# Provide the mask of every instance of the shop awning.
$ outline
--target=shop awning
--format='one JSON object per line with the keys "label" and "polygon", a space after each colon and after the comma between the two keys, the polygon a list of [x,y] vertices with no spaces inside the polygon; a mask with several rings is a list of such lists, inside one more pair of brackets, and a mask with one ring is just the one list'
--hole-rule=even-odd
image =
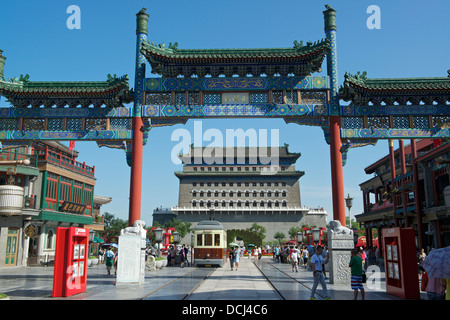
{"label": "shop awning", "polygon": [[103,243],[106,242],[102,239],[96,236],[94,236],[94,238],[93,242],[98,243]]}

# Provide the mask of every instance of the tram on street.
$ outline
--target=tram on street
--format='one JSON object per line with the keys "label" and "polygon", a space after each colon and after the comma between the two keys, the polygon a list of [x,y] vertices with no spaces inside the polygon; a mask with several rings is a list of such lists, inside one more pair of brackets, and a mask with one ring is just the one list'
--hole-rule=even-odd
{"label": "tram on street", "polygon": [[205,220],[199,222],[194,228],[194,261],[193,263],[195,267],[199,266],[203,266],[207,267],[216,266],[222,267],[227,258],[227,234],[223,226],[219,221],[213,220]]}

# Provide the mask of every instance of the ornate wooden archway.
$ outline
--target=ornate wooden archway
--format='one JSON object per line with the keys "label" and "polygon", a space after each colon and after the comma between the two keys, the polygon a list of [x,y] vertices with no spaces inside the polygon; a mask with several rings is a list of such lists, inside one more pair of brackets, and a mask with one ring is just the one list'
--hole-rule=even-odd
{"label": "ornate wooden archway", "polygon": [[[0,140],[4,146],[27,144],[34,140],[67,140],[96,141],[98,145],[125,150],[131,171],[129,224],[140,218],[142,174],[142,154],[151,128],[185,122],[189,119],[282,118],[287,122],[321,127],[330,146],[331,174],[333,197],[333,218],[345,225],[345,206],[342,169],[349,148],[373,144],[380,139],[450,138],[449,123],[450,77],[403,79],[368,79],[366,73],[352,75],[346,72],[343,86],[339,89],[338,78],[336,26],[336,11],[327,5],[324,12],[325,38],[314,42],[294,41],[294,46],[287,48],[235,49],[179,49],[177,43],[166,45],[148,42],[148,15],[143,8],[137,15],[136,64],[134,90],[130,90],[127,76],[108,75],[106,81],[83,82],[47,82],[31,81],[28,75],[6,80],[4,76],[5,57],[0,49],[0,94],[8,99],[12,107],[0,109]],[[159,77],[146,78],[146,62]],[[326,58],[327,76],[313,75],[319,72]],[[339,99],[351,102],[347,105],[340,105]]]}

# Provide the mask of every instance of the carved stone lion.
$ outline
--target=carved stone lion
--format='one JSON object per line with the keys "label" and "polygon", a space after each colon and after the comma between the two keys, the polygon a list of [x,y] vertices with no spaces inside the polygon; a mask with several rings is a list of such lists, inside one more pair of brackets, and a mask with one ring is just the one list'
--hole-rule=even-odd
{"label": "carved stone lion", "polygon": [[133,226],[132,227],[128,227],[124,229],[121,230],[120,234],[121,236],[126,235],[138,235],[143,239],[147,238],[146,237],[146,230],[144,229],[145,223],[145,221],[141,220],[136,220],[133,224]]}
{"label": "carved stone lion", "polygon": [[332,234],[336,234],[351,235],[353,236],[353,232],[351,229],[342,226],[339,220],[334,220],[330,222],[331,231]]}

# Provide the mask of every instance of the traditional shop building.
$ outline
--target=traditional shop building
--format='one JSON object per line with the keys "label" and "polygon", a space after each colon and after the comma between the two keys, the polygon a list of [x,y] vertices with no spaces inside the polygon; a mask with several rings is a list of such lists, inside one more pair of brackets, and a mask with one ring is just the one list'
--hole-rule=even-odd
{"label": "traditional shop building", "polygon": [[[20,186],[23,190],[23,201],[19,204],[19,208],[12,212],[8,202],[12,195],[6,191],[0,195],[2,206],[0,214],[0,267],[28,265],[47,265],[52,263],[54,259],[56,239],[56,228],[69,226],[86,227],[91,226],[93,230],[103,230],[102,217],[95,217],[94,210],[95,167],[76,161],[78,154],[77,150],[71,150],[61,142],[49,142],[37,141],[28,145],[11,147],[3,146],[0,163],[0,183],[4,188]],[[17,164],[16,173],[12,172],[9,163],[22,161],[29,158],[29,165]]]}
{"label": "traditional shop building", "polygon": [[416,234],[416,242],[417,248],[431,249],[444,247],[450,245],[450,192],[449,181],[450,145],[440,140],[425,139],[417,141],[412,140],[412,144],[405,146],[401,140],[398,148],[394,150],[393,143],[390,144],[391,153],[365,168],[365,172],[375,176],[359,185],[363,193],[364,213],[355,216],[358,223],[363,224],[366,230],[366,237],[370,246],[370,237],[373,229],[377,229],[379,236],[382,228],[399,226],[404,227],[414,227]]}
{"label": "traditional shop building", "polygon": [[[266,228],[266,240],[273,240],[273,235],[277,232],[283,232],[286,236],[291,227],[305,225],[325,227],[327,213],[323,208],[313,209],[301,205],[300,184],[299,179],[306,173],[296,170],[295,164],[301,153],[291,153],[287,145],[277,148],[276,152],[279,162],[275,165],[267,164],[266,160],[262,161],[260,156],[275,157],[274,149],[270,148],[229,148],[215,148],[208,157],[209,151],[205,152],[205,148],[192,148],[188,154],[179,155],[184,165],[182,171],[174,173],[180,179],[178,206],[170,208],[170,214],[175,214],[178,219],[187,222],[191,222],[193,227],[200,221],[209,219],[213,212],[215,219],[221,222],[225,229],[243,229],[250,228],[254,222]],[[198,152],[202,155],[201,163],[194,158]]]}

